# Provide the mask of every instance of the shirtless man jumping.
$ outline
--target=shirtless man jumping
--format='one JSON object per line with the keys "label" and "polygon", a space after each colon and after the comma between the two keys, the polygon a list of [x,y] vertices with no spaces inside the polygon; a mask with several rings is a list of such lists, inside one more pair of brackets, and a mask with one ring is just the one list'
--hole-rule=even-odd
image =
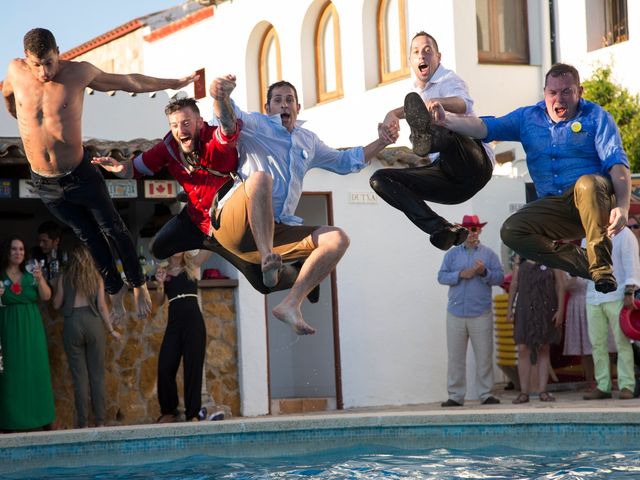
{"label": "shirtless man jumping", "polygon": [[121,259],[126,277],[133,288],[138,318],[145,318],[150,311],[151,301],[130,234],[110,198],[104,179],[83,148],[81,126],[85,87],[100,91],[121,90],[134,93],[150,92],[168,89],[179,89],[191,83],[198,77],[194,74],[180,79],[162,79],[136,74],[121,75],[105,73],[90,63],[60,60],[57,43],[52,33],[45,29],[37,28],[29,31],[24,38],[25,58],[12,60],[2,90],[7,109],[18,120],[19,130],[31,171],[34,188],[52,214],[72,228],[77,236],[88,246],[104,279],[106,290],[110,294],[114,318],[119,319],[125,316],[123,298],[127,288],[117,270],[110,246],[116,250]]}

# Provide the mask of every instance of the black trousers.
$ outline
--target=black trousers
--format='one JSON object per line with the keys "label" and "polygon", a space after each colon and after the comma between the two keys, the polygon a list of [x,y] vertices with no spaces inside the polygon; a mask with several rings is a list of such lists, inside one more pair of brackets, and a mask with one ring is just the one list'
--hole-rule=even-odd
{"label": "black trousers", "polygon": [[459,204],[473,197],[491,179],[493,166],[481,142],[458,134],[453,134],[447,145],[440,152],[440,158],[434,163],[428,166],[402,169],[396,168],[379,169],[370,177],[370,185],[377,194],[392,206],[400,210],[420,229],[430,234],[446,226],[449,222],[434,212],[424,201],[428,201],[443,204]]}
{"label": "black trousers", "polygon": [[[179,310],[180,304],[170,304],[167,326],[158,357],[158,398],[162,415],[175,413],[179,403],[176,378],[181,359],[183,359],[185,416],[188,421],[198,415],[201,405],[202,375],[205,355],[206,341],[206,328],[195,297],[189,297],[181,299],[177,299],[173,302],[190,302],[195,303],[191,314]],[[171,311],[176,306],[176,312]]]}
{"label": "black trousers", "polygon": [[204,234],[190,219],[185,206],[181,212],[166,223],[157,233],[152,242],[151,249],[153,256],[159,259],[165,259],[179,252],[195,249],[204,249],[209,250],[219,255],[230,263],[242,273],[254,289],[264,294],[291,288],[297,277],[298,268],[291,266],[280,275],[280,281],[275,287],[269,288],[263,285],[261,265],[252,264],[244,260],[225,249],[215,238]]}
{"label": "black trousers", "polygon": [[145,283],[144,275],[138,261],[135,247],[128,230],[110,198],[105,181],[97,167],[91,164],[89,155],[86,150],[82,161],[73,171],[63,176],[51,178],[43,177],[32,171],[31,176],[34,188],[48,209],[57,219],[71,227],[76,235],[89,249],[104,280],[106,291],[111,294],[117,293],[122,288],[123,283],[112,254],[111,246],[115,249],[122,262],[125,275],[132,286],[137,287]]}

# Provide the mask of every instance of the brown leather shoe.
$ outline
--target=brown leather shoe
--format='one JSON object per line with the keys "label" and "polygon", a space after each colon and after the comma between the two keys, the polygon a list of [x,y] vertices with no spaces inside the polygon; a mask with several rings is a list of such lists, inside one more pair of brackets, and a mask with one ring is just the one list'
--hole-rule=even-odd
{"label": "brown leather shoe", "polygon": [[597,400],[608,399],[612,398],[612,394],[609,392],[604,392],[600,390],[596,387],[594,390],[584,395],[583,398],[585,400]]}
{"label": "brown leather shoe", "polygon": [[620,400],[629,400],[634,398],[634,396],[633,391],[627,388],[623,388],[620,392],[619,397]]}

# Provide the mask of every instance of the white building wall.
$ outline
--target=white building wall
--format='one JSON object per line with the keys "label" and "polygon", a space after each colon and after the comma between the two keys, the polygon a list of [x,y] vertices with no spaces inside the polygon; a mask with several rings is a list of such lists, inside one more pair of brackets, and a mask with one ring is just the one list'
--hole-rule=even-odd
{"label": "white building wall", "polygon": [[[374,205],[348,204],[349,192],[371,192],[367,179],[381,165],[376,161],[360,174],[341,176],[321,171],[310,171],[305,181],[305,191],[333,191],[334,224],[343,227],[351,239],[351,247],[337,268],[342,382],[344,407],[352,407],[430,402],[446,398],[446,359],[445,320],[447,289],[435,281],[444,253],[432,247],[425,235],[381,199]],[[413,88],[411,78],[377,87],[375,32],[376,0],[334,0],[340,20],[344,98],[316,105],[313,54],[313,36],[316,18],[325,0],[236,0],[218,5],[213,17],[163,39],[145,45],[145,73],[161,76],[182,75],[205,66],[208,85],[214,76],[232,73],[239,77],[233,99],[247,110],[258,110],[256,59],[261,36],[270,23],[275,27],[280,41],[283,77],[297,86],[302,107],[300,118],[328,144],[337,147],[368,144],[377,136],[377,124],[389,110],[402,105],[405,94]],[[475,99],[477,114],[504,114],[518,106],[541,99],[541,66],[478,65],[475,26],[474,0],[408,0],[408,39],[422,29],[438,38],[444,66],[457,70],[467,81]],[[254,415],[268,413],[268,374],[263,299],[241,278],[238,293],[239,346],[243,415]],[[525,196],[521,181],[510,181],[514,188],[488,187],[486,195],[457,206],[436,206],[437,211],[452,221],[461,221],[463,214],[476,213],[489,223],[483,234],[484,242],[499,250],[498,231],[511,198],[496,200],[497,190]],[[530,1],[534,25],[543,23],[543,0]],[[210,100],[200,101],[205,119],[211,115]],[[408,145],[408,127],[404,123],[399,144]],[[546,58],[545,45],[534,45],[540,59]]]}
{"label": "white building wall", "polygon": [[640,2],[636,0],[627,0],[627,9],[629,26],[629,40],[606,47],[599,47],[598,42],[601,27],[599,23],[601,18],[602,2],[594,0],[564,0],[556,2],[558,32],[559,60],[574,65],[580,72],[582,79],[587,79],[598,65],[607,64],[612,66],[614,80],[629,89],[632,93],[640,94],[640,79],[637,73],[637,53],[640,48]]}

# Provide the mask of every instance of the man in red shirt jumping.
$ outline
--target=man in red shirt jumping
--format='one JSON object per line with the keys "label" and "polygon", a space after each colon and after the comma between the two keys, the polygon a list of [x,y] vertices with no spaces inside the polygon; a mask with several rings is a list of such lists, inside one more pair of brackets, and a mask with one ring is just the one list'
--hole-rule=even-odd
{"label": "man in red shirt jumping", "polygon": [[221,198],[231,185],[238,163],[236,141],[241,127],[235,116],[228,94],[223,93],[219,96],[214,97],[214,110],[221,126],[209,126],[202,118],[195,98],[185,98],[172,100],[165,109],[171,130],[161,142],[132,160],[119,161],[111,157],[96,157],[91,161],[121,178],[139,178],[143,176],[152,176],[165,167],[183,188],[187,196],[187,204],[179,214],[171,219],[158,231],[151,245],[151,253],[160,260],[179,252],[195,249],[205,249],[215,252],[235,266],[244,275],[254,288],[264,294],[290,288],[299,270],[290,264],[279,274],[279,282],[272,288],[264,286],[261,265],[250,264],[223,248],[213,236],[209,211],[217,197]]}

